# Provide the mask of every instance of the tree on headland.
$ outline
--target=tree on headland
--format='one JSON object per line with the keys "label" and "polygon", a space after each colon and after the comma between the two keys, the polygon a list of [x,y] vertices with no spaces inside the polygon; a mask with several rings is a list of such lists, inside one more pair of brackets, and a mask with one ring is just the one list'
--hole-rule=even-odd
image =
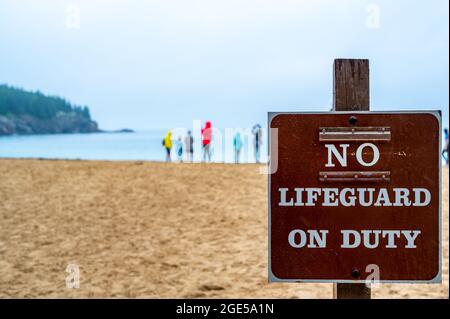
{"label": "tree on headland", "polygon": [[56,96],[49,96],[45,95],[39,91],[34,92],[26,91],[22,89],[16,88],[4,84],[0,86],[0,115],[7,116],[12,116],[29,115],[43,120],[47,120],[55,117],[59,112],[66,113],[75,113],[88,120],[91,120],[89,108],[86,106],[81,106],[73,105],[63,98]]}
{"label": "tree on headland", "polygon": [[65,99],[57,96],[51,96],[45,95],[39,91],[33,92],[23,90],[23,89],[11,87],[7,85],[0,85],[0,136],[18,134],[49,134],[72,133],[87,133],[100,132],[97,123],[91,119],[89,108],[85,106],[74,105]]}

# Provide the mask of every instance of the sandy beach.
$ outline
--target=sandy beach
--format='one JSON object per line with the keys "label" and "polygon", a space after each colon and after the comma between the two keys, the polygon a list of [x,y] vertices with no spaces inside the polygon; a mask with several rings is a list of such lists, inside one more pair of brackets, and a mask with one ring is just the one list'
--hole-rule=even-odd
{"label": "sandy beach", "polygon": [[[269,284],[267,278],[267,176],[259,174],[259,165],[193,164],[171,164],[147,162],[66,161],[36,160],[10,160],[2,159],[0,166],[0,298],[36,297],[41,298],[118,297],[137,298],[332,298],[333,284]],[[373,289],[373,298],[448,298],[449,249],[448,226],[448,167],[443,172],[443,279],[442,284],[425,285],[385,284]],[[80,289],[66,289],[66,265],[74,263],[80,266]]]}

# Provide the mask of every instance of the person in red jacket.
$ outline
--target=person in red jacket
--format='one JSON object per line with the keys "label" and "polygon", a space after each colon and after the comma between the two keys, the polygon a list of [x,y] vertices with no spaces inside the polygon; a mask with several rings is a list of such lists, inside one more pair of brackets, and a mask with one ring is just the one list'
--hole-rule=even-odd
{"label": "person in red jacket", "polygon": [[203,161],[205,162],[208,158],[208,162],[211,162],[211,147],[212,133],[211,122],[206,120],[205,127],[201,129],[202,137],[203,157]]}

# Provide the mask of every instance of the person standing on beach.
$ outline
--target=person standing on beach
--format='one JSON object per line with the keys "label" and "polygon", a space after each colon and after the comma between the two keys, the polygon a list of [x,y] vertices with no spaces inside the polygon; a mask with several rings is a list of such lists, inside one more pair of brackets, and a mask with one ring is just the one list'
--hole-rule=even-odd
{"label": "person standing on beach", "polygon": [[243,144],[240,133],[238,132],[237,132],[234,137],[233,142],[235,157],[235,163],[238,164],[240,159],[240,154]]}
{"label": "person standing on beach", "polygon": [[179,136],[177,140],[177,150],[178,160],[179,162],[183,162],[183,157],[182,159],[183,151],[183,146],[181,136]]}
{"label": "person standing on beach", "polygon": [[208,158],[208,162],[211,162],[211,147],[212,133],[211,122],[206,120],[205,127],[201,129],[202,138],[203,156],[203,160],[205,163]]}
{"label": "person standing on beach", "polygon": [[163,146],[165,147],[166,151],[166,162],[171,162],[171,158],[172,140],[172,132],[170,129],[163,140]]}
{"label": "person standing on beach", "polygon": [[185,138],[185,147],[187,159],[188,162],[192,162],[193,160],[193,137],[191,132],[190,129],[187,133],[187,135]]}
{"label": "person standing on beach", "polygon": [[444,129],[444,134],[445,144],[444,148],[442,152],[442,156],[443,156],[446,162],[447,166],[449,165],[449,132],[447,128]]}
{"label": "person standing on beach", "polygon": [[262,142],[262,130],[260,125],[258,124],[257,124],[253,127],[252,132],[254,136],[254,155],[256,163],[259,163],[260,161],[260,149]]}

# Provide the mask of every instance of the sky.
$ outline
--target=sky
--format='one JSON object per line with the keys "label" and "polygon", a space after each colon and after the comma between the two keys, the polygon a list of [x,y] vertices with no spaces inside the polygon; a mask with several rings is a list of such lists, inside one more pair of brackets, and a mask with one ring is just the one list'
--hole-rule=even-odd
{"label": "sky", "polygon": [[245,128],[257,123],[266,124],[268,111],[329,111],[332,103],[333,61],[337,58],[366,58],[370,60],[371,110],[443,110],[443,126],[448,126],[449,98],[449,0],[382,0],[376,1],[354,0],[159,0],[68,0],[0,0],[0,82],[30,90],[61,96],[78,105],[89,105],[92,116],[103,129],[131,128],[138,130],[165,129],[173,127],[192,127],[192,120],[211,120],[216,127]]}

